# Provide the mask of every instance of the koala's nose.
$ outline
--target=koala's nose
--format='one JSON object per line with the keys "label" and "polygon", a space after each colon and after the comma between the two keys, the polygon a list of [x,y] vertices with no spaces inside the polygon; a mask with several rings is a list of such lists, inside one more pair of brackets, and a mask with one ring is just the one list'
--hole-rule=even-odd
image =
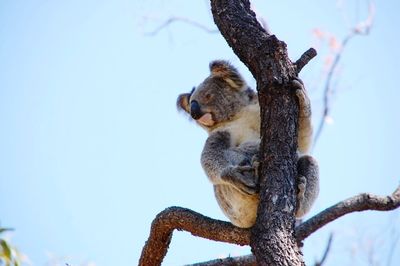
{"label": "koala's nose", "polygon": [[202,114],[200,106],[198,102],[194,100],[192,102],[191,100],[190,109],[190,113],[193,119],[197,120],[198,119],[202,116]]}

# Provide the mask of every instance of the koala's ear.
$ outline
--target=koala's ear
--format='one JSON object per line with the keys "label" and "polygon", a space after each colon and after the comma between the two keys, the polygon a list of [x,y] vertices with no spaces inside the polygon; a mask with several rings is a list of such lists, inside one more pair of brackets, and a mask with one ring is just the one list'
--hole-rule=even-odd
{"label": "koala's ear", "polygon": [[178,110],[182,110],[188,113],[190,113],[190,108],[189,104],[190,98],[192,94],[195,89],[194,87],[190,93],[188,93],[180,94],[177,99],[176,105]]}
{"label": "koala's ear", "polygon": [[254,102],[258,101],[257,94],[249,87],[247,87],[247,88],[244,92],[246,95],[249,101],[250,102]]}
{"label": "koala's ear", "polygon": [[245,82],[235,67],[230,64],[229,62],[222,60],[215,60],[210,63],[209,68],[210,66],[211,75],[217,77],[219,77],[223,79],[233,88],[239,90],[241,90],[245,88]]}

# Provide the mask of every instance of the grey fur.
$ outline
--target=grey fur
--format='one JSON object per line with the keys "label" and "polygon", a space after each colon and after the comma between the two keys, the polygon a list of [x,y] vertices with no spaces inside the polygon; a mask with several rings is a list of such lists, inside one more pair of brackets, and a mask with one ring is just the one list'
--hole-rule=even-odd
{"label": "grey fur", "polygon": [[[202,152],[201,161],[202,166],[214,188],[216,198],[222,210],[234,225],[247,228],[252,226],[255,221],[259,198],[258,193],[259,189],[258,172],[258,155],[260,140],[260,116],[257,96],[246,84],[244,80],[236,69],[226,61],[218,60],[210,63],[210,75],[196,88],[189,93],[179,95],[176,106],[193,117],[199,125],[205,129],[209,134]],[[308,212],[316,198],[319,190],[319,178],[317,161],[309,155],[302,155],[307,152],[310,145],[312,132],[310,103],[303,85],[297,80],[293,80],[300,107],[299,119],[298,150],[299,156],[297,186],[297,202],[296,217],[299,218]]]}

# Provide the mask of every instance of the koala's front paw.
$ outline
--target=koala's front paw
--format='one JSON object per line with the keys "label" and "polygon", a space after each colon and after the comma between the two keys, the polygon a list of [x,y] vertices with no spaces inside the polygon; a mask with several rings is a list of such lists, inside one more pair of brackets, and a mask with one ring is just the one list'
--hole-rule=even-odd
{"label": "koala's front paw", "polygon": [[252,166],[230,166],[223,170],[221,174],[221,179],[233,185],[238,189],[244,193],[249,195],[253,195],[258,193],[259,189],[258,185],[256,181],[255,170]]}

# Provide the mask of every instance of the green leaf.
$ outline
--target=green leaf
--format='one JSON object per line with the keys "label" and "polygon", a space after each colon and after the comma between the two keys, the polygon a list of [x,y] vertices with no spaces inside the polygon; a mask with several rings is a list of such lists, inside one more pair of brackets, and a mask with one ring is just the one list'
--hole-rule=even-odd
{"label": "green leaf", "polygon": [[1,245],[3,255],[6,260],[11,261],[12,257],[11,259],[11,249],[7,242],[5,240],[1,239],[0,240],[0,247]]}

